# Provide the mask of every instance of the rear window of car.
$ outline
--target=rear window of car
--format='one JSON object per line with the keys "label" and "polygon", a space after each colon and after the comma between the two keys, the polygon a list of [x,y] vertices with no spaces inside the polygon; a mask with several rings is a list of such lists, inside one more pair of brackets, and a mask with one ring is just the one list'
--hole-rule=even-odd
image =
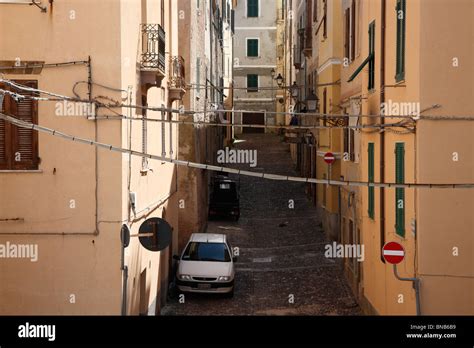
{"label": "rear window of car", "polygon": [[188,245],[183,255],[182,260],[193,261],[201,261],[224,262],[230,262],[231,258],[227,247],[225,243],[214,243],[196,242],[192,242],[188,244]]}

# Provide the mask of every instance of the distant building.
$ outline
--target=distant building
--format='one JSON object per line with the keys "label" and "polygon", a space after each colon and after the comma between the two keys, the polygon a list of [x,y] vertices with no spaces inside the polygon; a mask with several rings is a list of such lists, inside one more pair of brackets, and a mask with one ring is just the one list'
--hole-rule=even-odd
{"label": "distant building", "polygon": [[[234,104],[235,110],[245,110],[246,112],[235,112],[233,121],[238,124],[276,125],[276,118],[274,113],[265,113],[275,111],[275,97],[277,89],[277,85],[272,75],[272,69],[275,73],[277,68],[276,61],[277,21],[278,11],[277,2],[273,0],[248,0],[239,1],[235,9],[235,18],[236,22],[234,44],[234,60],[233,64],[235,85]],[[234,128],[235,133],[264,132],[265,128]]]}

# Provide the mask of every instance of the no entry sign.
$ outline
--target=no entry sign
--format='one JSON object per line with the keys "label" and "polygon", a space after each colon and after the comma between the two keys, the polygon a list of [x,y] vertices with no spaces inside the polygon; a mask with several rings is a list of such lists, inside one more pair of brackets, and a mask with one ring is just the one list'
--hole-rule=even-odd
{"label": "no entry sign", "polygon": [[327,152],[324,156],[324,161],[329,165],[330,165],[335,162],[335,157],[333,153],[329,152]]}
{"label": "no entry sign", "polygon": [[386,261],[391,264],[397,264],[404,260],[405,252],[403,246],[396,242],[390,242],[386,244],[385,244],[382,250],[383,252],[383,256]]}

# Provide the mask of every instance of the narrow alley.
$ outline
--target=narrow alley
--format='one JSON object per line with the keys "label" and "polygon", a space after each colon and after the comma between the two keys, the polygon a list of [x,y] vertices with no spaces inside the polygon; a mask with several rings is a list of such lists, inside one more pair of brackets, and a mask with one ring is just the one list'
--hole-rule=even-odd
{"label": "narrow alley", "polygon": [[[239,248],[240,255],[236,264],[235,295],[231,300],[219,296],[199,294],[185,294],[185,303],[179,303],[177,298],[171,301],[162,310],[162,314],[170,315],[359,315],[359,309],[344,278],[337,260],[324,258],[324,247],[327,243],[314,207],[304,194],[304,184],[274,181],[242,176],[240,180],[241,216],[238,222],[227,220],[209,221],[207,233],[226,233],[233,248]],[[296,175],[291,160],[288,144],[283,143],[278,136],[270,134],[243,134],[241,143],[236,146],[240,149],[257,149],[258,165],[250,170],[289,175]],[[249,165],[239,165],[234,167],[249,170]],[[289,209],[291,199],[294,203],[294,209]]]}

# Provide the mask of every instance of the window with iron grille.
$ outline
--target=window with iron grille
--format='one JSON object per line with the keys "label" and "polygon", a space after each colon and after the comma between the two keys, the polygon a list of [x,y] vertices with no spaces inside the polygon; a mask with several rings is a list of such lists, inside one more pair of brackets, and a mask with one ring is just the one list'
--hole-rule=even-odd
{"label": "window with iron grille", "polygon": [[[39,162],[38,151],[38,138],[37,131],[30,129],[18,127],[3,120],[0,120],[0,170],[37,170]],[[5,93],[3,101],[0,106],[0,112],[30,123],[38,124],[38,107],[37,102],[29,98],[24,98],[16,100],[9,95]],[[14,87],[0,84],[0,89],[9,90],[27,96],[34,96],[33,92],[18,90]],[[17,80],[13,82],[33,88],[38,88],[37,80]]]}

